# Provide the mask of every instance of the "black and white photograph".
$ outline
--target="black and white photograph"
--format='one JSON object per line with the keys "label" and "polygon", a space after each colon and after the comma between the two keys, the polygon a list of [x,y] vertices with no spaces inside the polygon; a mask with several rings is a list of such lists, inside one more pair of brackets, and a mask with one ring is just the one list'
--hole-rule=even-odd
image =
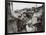
{"label": "black and white photograph", "polygon": [[37,3],[24,3],[20,2],[22,3],[18,2],[8,2],[7,5],[7,32],[10,33],[18,33],[29,32],[33,32],[31,33],[36,32],[44,32],[45,30],[45,26],[44,28],[45,24],[45,13],[44,4],[42,2],[41,4]]}

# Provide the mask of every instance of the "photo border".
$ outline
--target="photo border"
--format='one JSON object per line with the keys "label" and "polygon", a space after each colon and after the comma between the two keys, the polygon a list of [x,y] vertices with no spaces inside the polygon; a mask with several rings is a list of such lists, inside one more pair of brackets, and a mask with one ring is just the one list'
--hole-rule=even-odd
{"label": "photo border", "polygon": [[[29,34],[29,33],[42,33],[45,32],[45,28],[44,28],[44,31],[40,31],[40,32],[21,32],[21,33],[9,33],[7,32],[7,4],[8,4],[8,2],[19,2],[19,3],[36,3],[36,4],[44,4],[44,12],[45,12],[45,3],[44,2],[30,2],[30,1],[8,1],[8,0],[5,0],[5,35],[7,35],[7,34]],[[45,25],[45,22],[44,25]],[[45,14],[44,14],[45,15]],[[44,27],[45,27],[45,26]]]}

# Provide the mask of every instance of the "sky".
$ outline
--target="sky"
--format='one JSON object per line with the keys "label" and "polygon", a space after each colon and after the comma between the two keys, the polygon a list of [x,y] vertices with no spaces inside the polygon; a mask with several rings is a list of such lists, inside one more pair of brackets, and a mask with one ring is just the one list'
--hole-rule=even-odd
{"label": "sky", "polygon": [[[36,4],[34,3],[21,3],[13,2],[13,10],[15,11],[16,10],[20,10],[25,8],[29,8],[36,7]],[[37,4],[37,8],[38,7],[42,6],[42,4]]]}

